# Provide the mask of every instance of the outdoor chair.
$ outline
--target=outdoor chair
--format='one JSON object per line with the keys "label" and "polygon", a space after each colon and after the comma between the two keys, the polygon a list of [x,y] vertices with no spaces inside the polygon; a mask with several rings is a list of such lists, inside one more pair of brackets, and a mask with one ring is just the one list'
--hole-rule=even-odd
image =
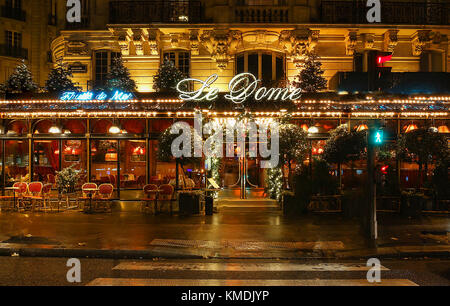
{"label": "outdoor chair", "polygon": [[154,205],[153,209],[155,215],[157,211],[157,206],[158,186],[154,184],[149,184],[145,186],[144,185],[143,189],[145,196],[142,200],[141,210],[145,213],[146,209],[150,208],[152,201]]}
{"label": "outdoor chair", "polygon": [[160,212],[164,203],[169,203],[169,210],[171,215],[173,213],[172,208],[172,203],[174,192],[174,187],[170,185],[166,184],[159,186],[159,193],[157,201],[159,202]]}
{"label": "outdoor chair", "polygon": [[[91,200],[90,193],[85,191],[85,189],[97,189],[97,184],[93,183],[84,183],[81,188],[81,197],[78,198],[77,203],[78,208],[79,206],[78,200],[79,201],[83,202],[83,208],[85,208],[87,207],[86,203]],[[96,193],[96,191],[93,195],[92,193],[92,199],[95,197]]]}
{"label": "outdoor chair", "polygon": [[26,195],[27,195],[28,189],[28,184],[24,182],[17,182],[12,186],[14,187],[18,187],[19,189],[15,191],[18,210],[20,209],[20,207],[24,208],[25,210],[25,204],[24,200]]}
{"label": "outdoor chair", "polygon": [[34,211],[35,205],[37,203],[42,203],[43,198],[42,196],[43,184],[40,182],[31,182],[28,186],[28,195],[25,197],[29,202],[33,211]]}
{"label": "outdoor chair", "polygon": [[47,174],[47,183],[52,185],[52,188],[56,187],[56,179],[55,175],[51,174]]}
{"label": "outdoor chair", "polygon": [[45,211],[47,207],[46,203],[47,201],[48,205],[50,208],[51,210],[50,196],[51,198],[51,192],[53,185],[50,183],[48,183],[44,185],[42,191],[42,200],[44,209]]}
{"label": "outdoor chair", "polygon": [[145,177],[146,176],[142,175],[140,176],[139,176],[137,180],[137,184],[139,188],[143,188],[145,185]]}
{"label": "outdoor chair", "polygon": [[97,195],[95,199],[97,204],[96,207],[97,209],[103,206],[105,211],[109,211],[108,210],[112,211],[111,206],[111,201],[113,194],[114,190],[114,186],[111,184],[103,184],[99,186]]}

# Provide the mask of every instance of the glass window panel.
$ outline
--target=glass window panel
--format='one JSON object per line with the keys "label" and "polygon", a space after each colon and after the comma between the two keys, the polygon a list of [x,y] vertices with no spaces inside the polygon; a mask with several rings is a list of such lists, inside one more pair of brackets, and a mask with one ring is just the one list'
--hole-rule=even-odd
{"label": "glass window panel", "polygon": [[262,54],[262,80],[266,82],[272,80],[272,55],[268,54]]}
{"label": "glass window panel", "polygon": [[120,140],[120,185],[122,189],[141,189],[144,187],[146,180],[146,144],[145,140]]}
{"label": "glass window panel", "polygon": [[[106,183],[112,184],[114,187],[116,192],[117,182],[117,172],[118,150],[118,140],[91,140],[91,176],[90,181],[95,183],[99,185]],[[117,197],[117,195],[115,192],[115,196]]]}
{"label": "glass window panel", "polygon": [[60,158],[59,141],[57,140],[41,140],[37,141],[34,141],[33,170],[33,181],[45,182],[49,180],[49,176],[55,176],[56,172],[60,170],[59,159]]}
{"label": "glass window panel", "polygon": [[27,140],[6,140],[5,143],[5,177],[7,186],[12,186],[16,182],[25,181],[29,180],[28,170],[29,162],[29,148]]}
{"label": "glass window panel", "polygon": [[248,57],[248,72],[254,74],[258,79],[259,74],[258,63],[258,54],[249,54]]}
{"label": "glass window panel", "polygon": [[62,145],[62,169],[69,167],[71,167],[76,170],[81,170],[80,179],[77,185],[77,189],[81,188],[82,184],[87,183],[87,167],[87,161],[86,140],[81,140],[63,140]]}

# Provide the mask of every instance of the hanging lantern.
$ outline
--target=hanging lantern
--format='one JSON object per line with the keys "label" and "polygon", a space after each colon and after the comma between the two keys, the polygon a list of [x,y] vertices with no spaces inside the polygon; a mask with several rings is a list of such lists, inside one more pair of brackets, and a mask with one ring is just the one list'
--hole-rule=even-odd
{"label": "hanging lantern", "polygon": [[368,126],[364,123],[360,123],[362,124],[358,125],[356,131],[359,132],[366,130],[368,130]]}
{"label": "hanging lantern", "polygon": [[414,130],[418,129],[417,125],[413,123],[409,124],[406,128],[405,133],[408,133]]}
{"label": "hanging lantern", "polygon": [[59,127],[55,124],[54,124],[50,127],[48,132],[52,134],[61,134],[62,132],[60,127]]}
{"label": "hanging lantern", "polygon": [[441,133],[450,133],[450,131],[447,125],[442,125],[438,127],[438,132]]}
{"label": "hanging lantern", "polygon": [[309,127],[308,126],[308,125],[304,123],[304,125],[303,123],[300,127],[304,130],[302,131],[308,132]]}
{"label": "hanging lantern", "polygon": [[112,134],[117,134],[121,133],[121,130],[117,125],[113,124],[109,129],[109,133]]}

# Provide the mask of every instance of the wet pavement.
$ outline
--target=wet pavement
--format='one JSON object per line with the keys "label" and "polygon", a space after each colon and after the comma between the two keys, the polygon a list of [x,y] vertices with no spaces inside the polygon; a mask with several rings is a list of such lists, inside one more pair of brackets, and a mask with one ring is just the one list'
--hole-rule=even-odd
{"label": "wet pavement", "polygon": [[[369,255],[368,251],[374,251],[373,245],[368,243],[357,219],[350,220],[339,214],[314,214],[289,218],[282,215],[279,210],[253,209],[224,209],[210,217],[202,215],[185,217],[163,214],[155,216],[138,212],[118,212],[88,215],[78,211],[68,211],[57,213],[32,213],[0,212],[0,249],[17,248],[91,250],[132,250],[144,252],[151,251],[158,257],[170,254],[175,257],[192,256],[212,258],[294,258],[337,257],[341,254]],[[407,219],[390,215],[379,215],[379,229],[380,237],[376,251],[380,254],[392,251],[397,252],[431,248],[437,252],[449,252],[450,219],[445,216],[427,216],[420,219]]]}

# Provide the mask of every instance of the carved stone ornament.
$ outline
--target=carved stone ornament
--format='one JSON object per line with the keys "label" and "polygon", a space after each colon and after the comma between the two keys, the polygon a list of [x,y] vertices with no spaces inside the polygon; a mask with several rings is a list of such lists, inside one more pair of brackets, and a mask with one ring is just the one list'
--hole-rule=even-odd
{"label": "carved stone ornament", "polygon": [[349,31],[346,37],[345,36],[346,55],[352,56],[355,54],[357,43],[357,32],[355,31]]}
{"label": "carved stone ornament", "polygon": [[66,55],[71,56],[85,56],[89,54],[88,46],[87,43],[80,41],[68,41],[66,45]]}
{"label": "carved stone ornament", "polygon": [[429,30],[419,30],[411,37],[412,49],[412,54],[415,56],[420,56],[424,50],[425,50],[429,47],[431,40],[430,35],[431,31]]}
{"label": "carved stone ornament", "polygon": [[302,28],[303,29],[289,30],[281,31],[279,39],[280,44],[290,57],[292,57],[293,61],[297,68],[301,68],[308,53],[312,53],[317,45],[319,34],[319,30],[313,30]]}
{"label": "carved stone ornament", "polygon": [[159,42],[159,31],[156,29],[150,29],[148,30],[147,39],[149,44],[150,52],[151,55],[159,55],[158,40]]}
{"label": "carved stone ornament", "polygon": [[199,35],[199,31],[197,30],[190,30],[189,36],[189,40],[190,44],[191,55],[199,55],[199,42],[200,44]]}
{"label": "carved stone ornament", "polygon": [[145,37],[142,32],[141,29],[133,29],[133,43],[135,47],[136,55],[142,56],[144,53],[143,43],[145,42]]}
{"label": "carved stone ornament", "polygon": [[363,43],[365,49],[373,49],[374,47],[375,41],[375,35],[371,33],[365,33],[361,35],[363,36],[362,37]]}
{"label": "carved stone ornament", "polygon": [[130,54],[130,46],[129,46],[131,39],[127,31],[122,31],[118,33],[118,37],[117,39],[121,52],[122,55],[127,56]]}
{"label": "carved stone ornament", "polygon": [[383,34],[383,50],[385,51],[394,53],[396,47],[398,43],[398,30],[389,30]]}
{"label": "carved stone ornament", "polygon": [[242,34],[240,31],[220,30],[206,30],[200,37],[200,41],[203,46],[211,55],[211,56],[216,62],[218,69],[222,70],[226,68],[232,55],[236,50],[237,46],[242,43]]}

